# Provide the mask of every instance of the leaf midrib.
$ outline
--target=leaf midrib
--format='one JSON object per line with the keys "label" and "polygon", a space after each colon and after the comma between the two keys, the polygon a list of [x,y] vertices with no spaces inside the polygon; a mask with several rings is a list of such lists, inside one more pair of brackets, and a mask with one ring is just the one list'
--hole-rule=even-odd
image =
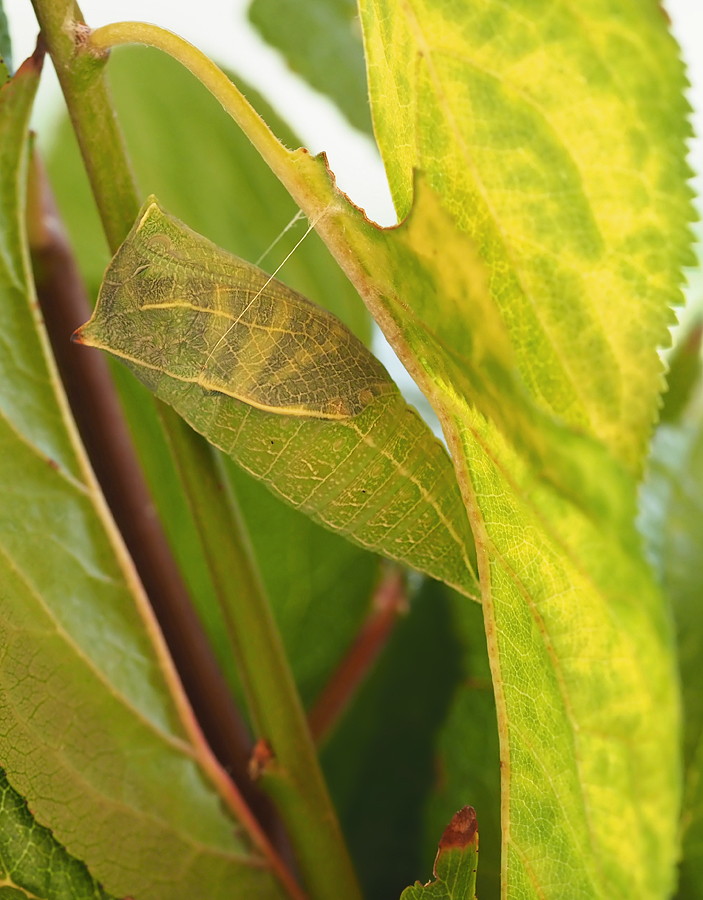
{"label": "leaf midrib", "polygon": [[152,732],[165,743],[174,749],[194,760],[199,758],[191,745],[174,735],[170,735],[163,730],[140,710],[132,705],[128,698],[121,692],[117,690],[104,673],[73,639],[56,617],[52,608],[45,601],[40,592],[7,550],[0,540],[0,552],[6,561],[9,568],[13,571],[42,608],[53,625],[57,633],[75,654],[97,678],[114,698]]}

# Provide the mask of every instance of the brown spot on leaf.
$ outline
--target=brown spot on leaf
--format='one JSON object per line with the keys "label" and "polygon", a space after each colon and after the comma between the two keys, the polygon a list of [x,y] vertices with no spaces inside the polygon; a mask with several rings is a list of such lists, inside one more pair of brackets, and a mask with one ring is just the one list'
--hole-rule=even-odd
{"label": "brown spot on leaf", "polygon": [[475,810],[471,806],[466,806],[456,813],[442,835],[439,845],[440,852],[456,848],[464,849],[472,843],[477,831],[477,822]]}

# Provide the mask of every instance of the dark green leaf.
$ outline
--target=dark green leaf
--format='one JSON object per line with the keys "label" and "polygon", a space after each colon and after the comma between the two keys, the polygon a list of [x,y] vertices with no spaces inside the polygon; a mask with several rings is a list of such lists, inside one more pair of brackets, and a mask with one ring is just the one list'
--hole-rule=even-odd
{"label": "dark green leaf", "polygon": [[92,877],[83,863],[70,855],[62,845],[58,843],[50,830],[37,823],[27,806],[25,799],[11,787],[4,772],[0,768],[0,878],[4,884],[0,891],[0,897],[8,899],[33,897],[39,900],[112,900],[109,896]]}
{"label": "dark green leaf", "polygon": [[[461,648],[454,634],[446,589],[436,582],[426,581],[418,595],[412,599],[409,616],[399,622],[384,654],[323,751],[321,760],[340,819],[367,900],[388,900],[425,871],[423,856],[424,823],[423,811],[435,779],[435,742],[461,675]],[[480,606],[463,602],[480,612]],[[436,849],[437,831],[431,841]]]}

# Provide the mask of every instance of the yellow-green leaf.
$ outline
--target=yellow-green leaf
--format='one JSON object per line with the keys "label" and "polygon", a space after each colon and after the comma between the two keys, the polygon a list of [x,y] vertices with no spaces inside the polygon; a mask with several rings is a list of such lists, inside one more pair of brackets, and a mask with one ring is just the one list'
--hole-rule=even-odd
{"label": "yellow-green leaf", "polygon": [[504,318],[520,373],[539,404],[568,422],[600,438],[626,466],[638,472],[656,413],[663,372],[655,346],[667,343],[671,304],[680,302],[680,267],[688,258],[687,220],[692,218],[683,143],[689,132],[682,65],[658,3],[638,0],[587,0],[581,3],[478,0],[459,4],[429,0],[361,0],[374,125],[400,218],[409,212],[413,196],[412,169],[422,169],[461,229],[471,235],[491,274],[490,291]]}

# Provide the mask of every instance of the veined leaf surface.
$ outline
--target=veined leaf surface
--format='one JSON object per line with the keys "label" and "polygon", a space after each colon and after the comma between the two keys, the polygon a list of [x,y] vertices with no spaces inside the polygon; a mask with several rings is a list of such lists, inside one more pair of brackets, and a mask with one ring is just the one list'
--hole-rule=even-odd
{"label": "veined leaf surface", "polygon": [[505,319],[520,374],[539,403],[568,422],[600,438],[631,470],[638,472],[656,413],[663,372],[655,347],[668,342],[669,304],[680,303],[680,266],[689,260],[687,222],[692,216],[684,140],[689,133],[683,69],[658,2],[588,0],[575,6],[565,2],[521,2],[506,4],[493,0],[453,3],[436,0],[360,0],[374,125],[399,217],[407,215],[413,198],[412,169],[422,169],[461,229],[471,234],[491,274],[490,293]]}
{"label": "veined leaf surface", "polygon": [[[227,392],[223,380],[216,386],[202,376],[232,322],[211,334],[212,315],[189,306],[184,312],[169,299],[163,309],[152,305],[153,279],[163,278],[166,296],[177,298],[207,277],[209,294],[226,254],[170,217],[149,201],[108,269],[93,318],[79,332],[81,341],[120,355],[159,397],[169,403],[194,427],[256,477],[263,479],[278,495],[328,527],[338,530],[367,548],[374,549],[451,584],[470,596],[477,596],[471,556],[473,545],[454,475],[446,452],[413,410],[407,406],[387,374],[359,342],[353,345],[356,366],[369,372],[369,381],[358,396],[362,410],[335,420],[319,418],[316,406],[305,415],[278,414],[263,410]],[[146,229],[150,240],[178,233],[179,256],[173,259],[160,258],[160,270],[153,259],[143,256],[141,232]],[[272,290],[264,273],[231,256],[230,273],[244,273],[245,284],[256,284],[255,292]],[[321,395],[339,390],[338,376],[346,377],[348,362],[341,371],[334,369],[334,358],[330,353],[330,371],[321,372]],[[312,305],[308,303],[306,315],[318,327],[321,341],[335,340]],[[267,311],[256,327],[264,332],[268,352],[269,331],[275,339],[280,329]],[[277,363],[297,381],[296,360],[290,355]],[[283,285],[275,284],[271,296],[291,296]],[[239,366],[238,355],[230,354],[226,365]],[[225,304],[228,285],[216,289]],[[144,293],[137,287],[139,278],[147,279]],[[198,264],[190,265],[182,260],[185,253]],[[247,346],[237,353],[252,353]]]}
{"label": "veined leaf surface", "polygon": [[[429,396],[443,423],[476,539],[488,645],[496,697],[502,764],[504,898],[665,898],[673,885],[680,789],[677,758],[678,707],[670,631],[661,598],[642,558],[634,528],[635,486],[620,466],[639,471],[661,384],[656,345],[664,342],[670,303],[678,300],[679,267],[688,257],[690,207],[684,141],[688,132],[681,66],[658,5],[581,3],[577,12],[566,3],[469,3],[361,0],[375,126],[398,210],[405,215],[413,198],[412,167],[420,166],[457,227],[434,251],[458,259],[461,230],[474,238],[474,265],[486,273],[458,294],[454,264],[434,277],[434,294],[413,272],[415,283],[398,268],[365,296],[400,355]],[[417,192],[406,227],[420,233],[427,215]],[[493,404],[487,372],[497,367],[508,385]],[[581,435],[540,418],[533,403],[581,430]],[[540,437],[560,472],[540,472]],[[467,384],[463,359],[470,357],[478,374]],[[464,330],[446,328],[451,315],[465,322]],[[509,375],[512,358],[522,378]],[[430,268],[425,250],[420,270]]]}
{"label": "veined leaf surface", "polygon": [[[661,598],[641,554],[634,526],[635,483],[601,444],[550,419],[536,407],[511,364],[510,343],[487,287],[491,281],[469,237],[457,229],[432,192],[421,181],[413,210],[402,226],[384,232],[371,226],[352,208],[341,209],[326,231],[331,247],[342,232],[360,258],[359,286],[399,354],[434,405],[443,424],[476,540],[484,613],[497,710],[502,763],[503,893],[509,898],[664,898],[672,888],[680,791],[678,763],[678,701],[670,631]],[[296,160],[321,184],[321,163],[299,155]],[[448,348],[453,328],[463,343],[461,354]],[[569,485],[568,466],[576,475]]]}
{"label": "veined leaf surface", "polygon": [[92,877],[83,863],[68,854],[48,829],[38,824],[27,807],[26,801],[10,785],[4,773],[0,769],[0,897],[4,900],[31,898],[35,900],[113,900]]}
{"label": "veined leaf surface", "polygon": [[240,825],[226,811],[203,766],[204,752],[186,726],[189,716],[153,618],[80,446],[36,309],[23,227],[28,121],[39,74],[37,62],[30,59],[0,91],[0,224],[4,236],[0,260],[0,488],[0,626],[3,651],[0,663],[0,757],[11,783],[29,802],[33,815],[115,895],[170,900],[206,894],[210,898],[283,896],[280,888]]}

